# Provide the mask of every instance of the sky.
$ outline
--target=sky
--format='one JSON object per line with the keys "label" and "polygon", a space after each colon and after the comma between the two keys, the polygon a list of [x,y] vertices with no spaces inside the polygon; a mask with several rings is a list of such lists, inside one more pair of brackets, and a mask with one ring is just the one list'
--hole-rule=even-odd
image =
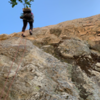
{"label": "sky", "polygon": [[[96,15],[100,13],[100,0],[33,0],[35,1],[31,3],[31,8],[34,15],[34,24],[33,22],[34,28],[40,27],[43,27],[51,25],[53,25],[66,21],[80,18],[84,18]],[[23,24],[23,22],[21,18],[20,20],[20,16],[22,12],[23,7],[24,8],[23,4],[19,3],[13,9],[10,3],[7,1],[11,1],[9,0],[1,0],[0,5],[0,35],[3,34],[10,34],[14,33],[21,32]],[[29,23],[26,29],[27,31],[29,28]]]}

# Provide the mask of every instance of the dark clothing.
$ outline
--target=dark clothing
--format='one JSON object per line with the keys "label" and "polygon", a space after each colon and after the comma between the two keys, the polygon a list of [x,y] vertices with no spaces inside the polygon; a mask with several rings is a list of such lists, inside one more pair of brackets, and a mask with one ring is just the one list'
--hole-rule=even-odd
{"label": "dark clothing", "polygon": [[23,11],[23,15],[19,17],[21,18],[21,19],[29,21],[33,21],[34,23],[34,16],[32,12],[31,13],[31,9],[27,8],[26,7]]}
{"label": "dark clothing", "polygon": [[31,12],[31,10],[30,9],[26,9],[23,11],[23,15],[19,17],[22,19],[23,19],[23,25],[22,32],[24,32],[26,28],[28,21],[30,25],[30,29],[32,30],[33,28],[34,16]]}
{"label": "dark clothing", "polygon": [[21,19],[34,22],[34,15],[31,13],[23,13],[23,15],[19,17],[21,18]]}
{"label": "dark clothing", "polygon": [[[23,20],[23,25],[22,32],[26,32],[25,31],[28,21],[27,20]],[[31,21],[29,21],[30,26],[29,31],[31,29],[32,31],[33,27],[33,22]]]}
{"label": "dark clothing", "polygon": [[32,13],[24,13],[23,16],[23,20],[32,21],[34,21]]}

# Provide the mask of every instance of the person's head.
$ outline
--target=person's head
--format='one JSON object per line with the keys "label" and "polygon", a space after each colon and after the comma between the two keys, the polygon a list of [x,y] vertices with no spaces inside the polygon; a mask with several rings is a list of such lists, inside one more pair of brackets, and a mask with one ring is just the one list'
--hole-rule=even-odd
{"label": "person's head", "polygon": [[23,8],[23,12],[26,11],[31,11],[31,8]]}

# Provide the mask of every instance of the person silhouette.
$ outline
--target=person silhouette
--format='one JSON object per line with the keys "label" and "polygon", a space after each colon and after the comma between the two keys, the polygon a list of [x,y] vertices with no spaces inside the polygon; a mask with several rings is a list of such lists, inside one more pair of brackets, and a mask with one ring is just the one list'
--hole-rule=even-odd
{"label": "person silhouette", "polygon": [[20,17],[20,18],[24,20],[23,21],[22,34],[21,33],[22,37],[25,37],[24,33],[27,26],[28,21],[30,26],[29,31],[30,35],[32,35],[33,25],[34,20],[34,16],[33,13],[32,13],[30,8],[23,8],[23,12]]}

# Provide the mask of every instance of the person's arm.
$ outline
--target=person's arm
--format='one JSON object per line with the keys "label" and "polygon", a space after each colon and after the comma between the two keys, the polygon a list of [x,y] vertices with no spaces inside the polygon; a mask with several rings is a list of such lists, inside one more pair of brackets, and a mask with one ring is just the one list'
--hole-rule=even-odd
{"label": "person's arm", "polygon": [[32,15],[33,23],[34,21],[34,17],[33,13],[31,13]]}
{"label": "person's arm", "polygon": [[22,12],[20,18],[23,19],[23,14]]}
{"label": "person's arm", "polygon": [[33,19],[34,19],[34,16],[32,12],[31,14]]}

